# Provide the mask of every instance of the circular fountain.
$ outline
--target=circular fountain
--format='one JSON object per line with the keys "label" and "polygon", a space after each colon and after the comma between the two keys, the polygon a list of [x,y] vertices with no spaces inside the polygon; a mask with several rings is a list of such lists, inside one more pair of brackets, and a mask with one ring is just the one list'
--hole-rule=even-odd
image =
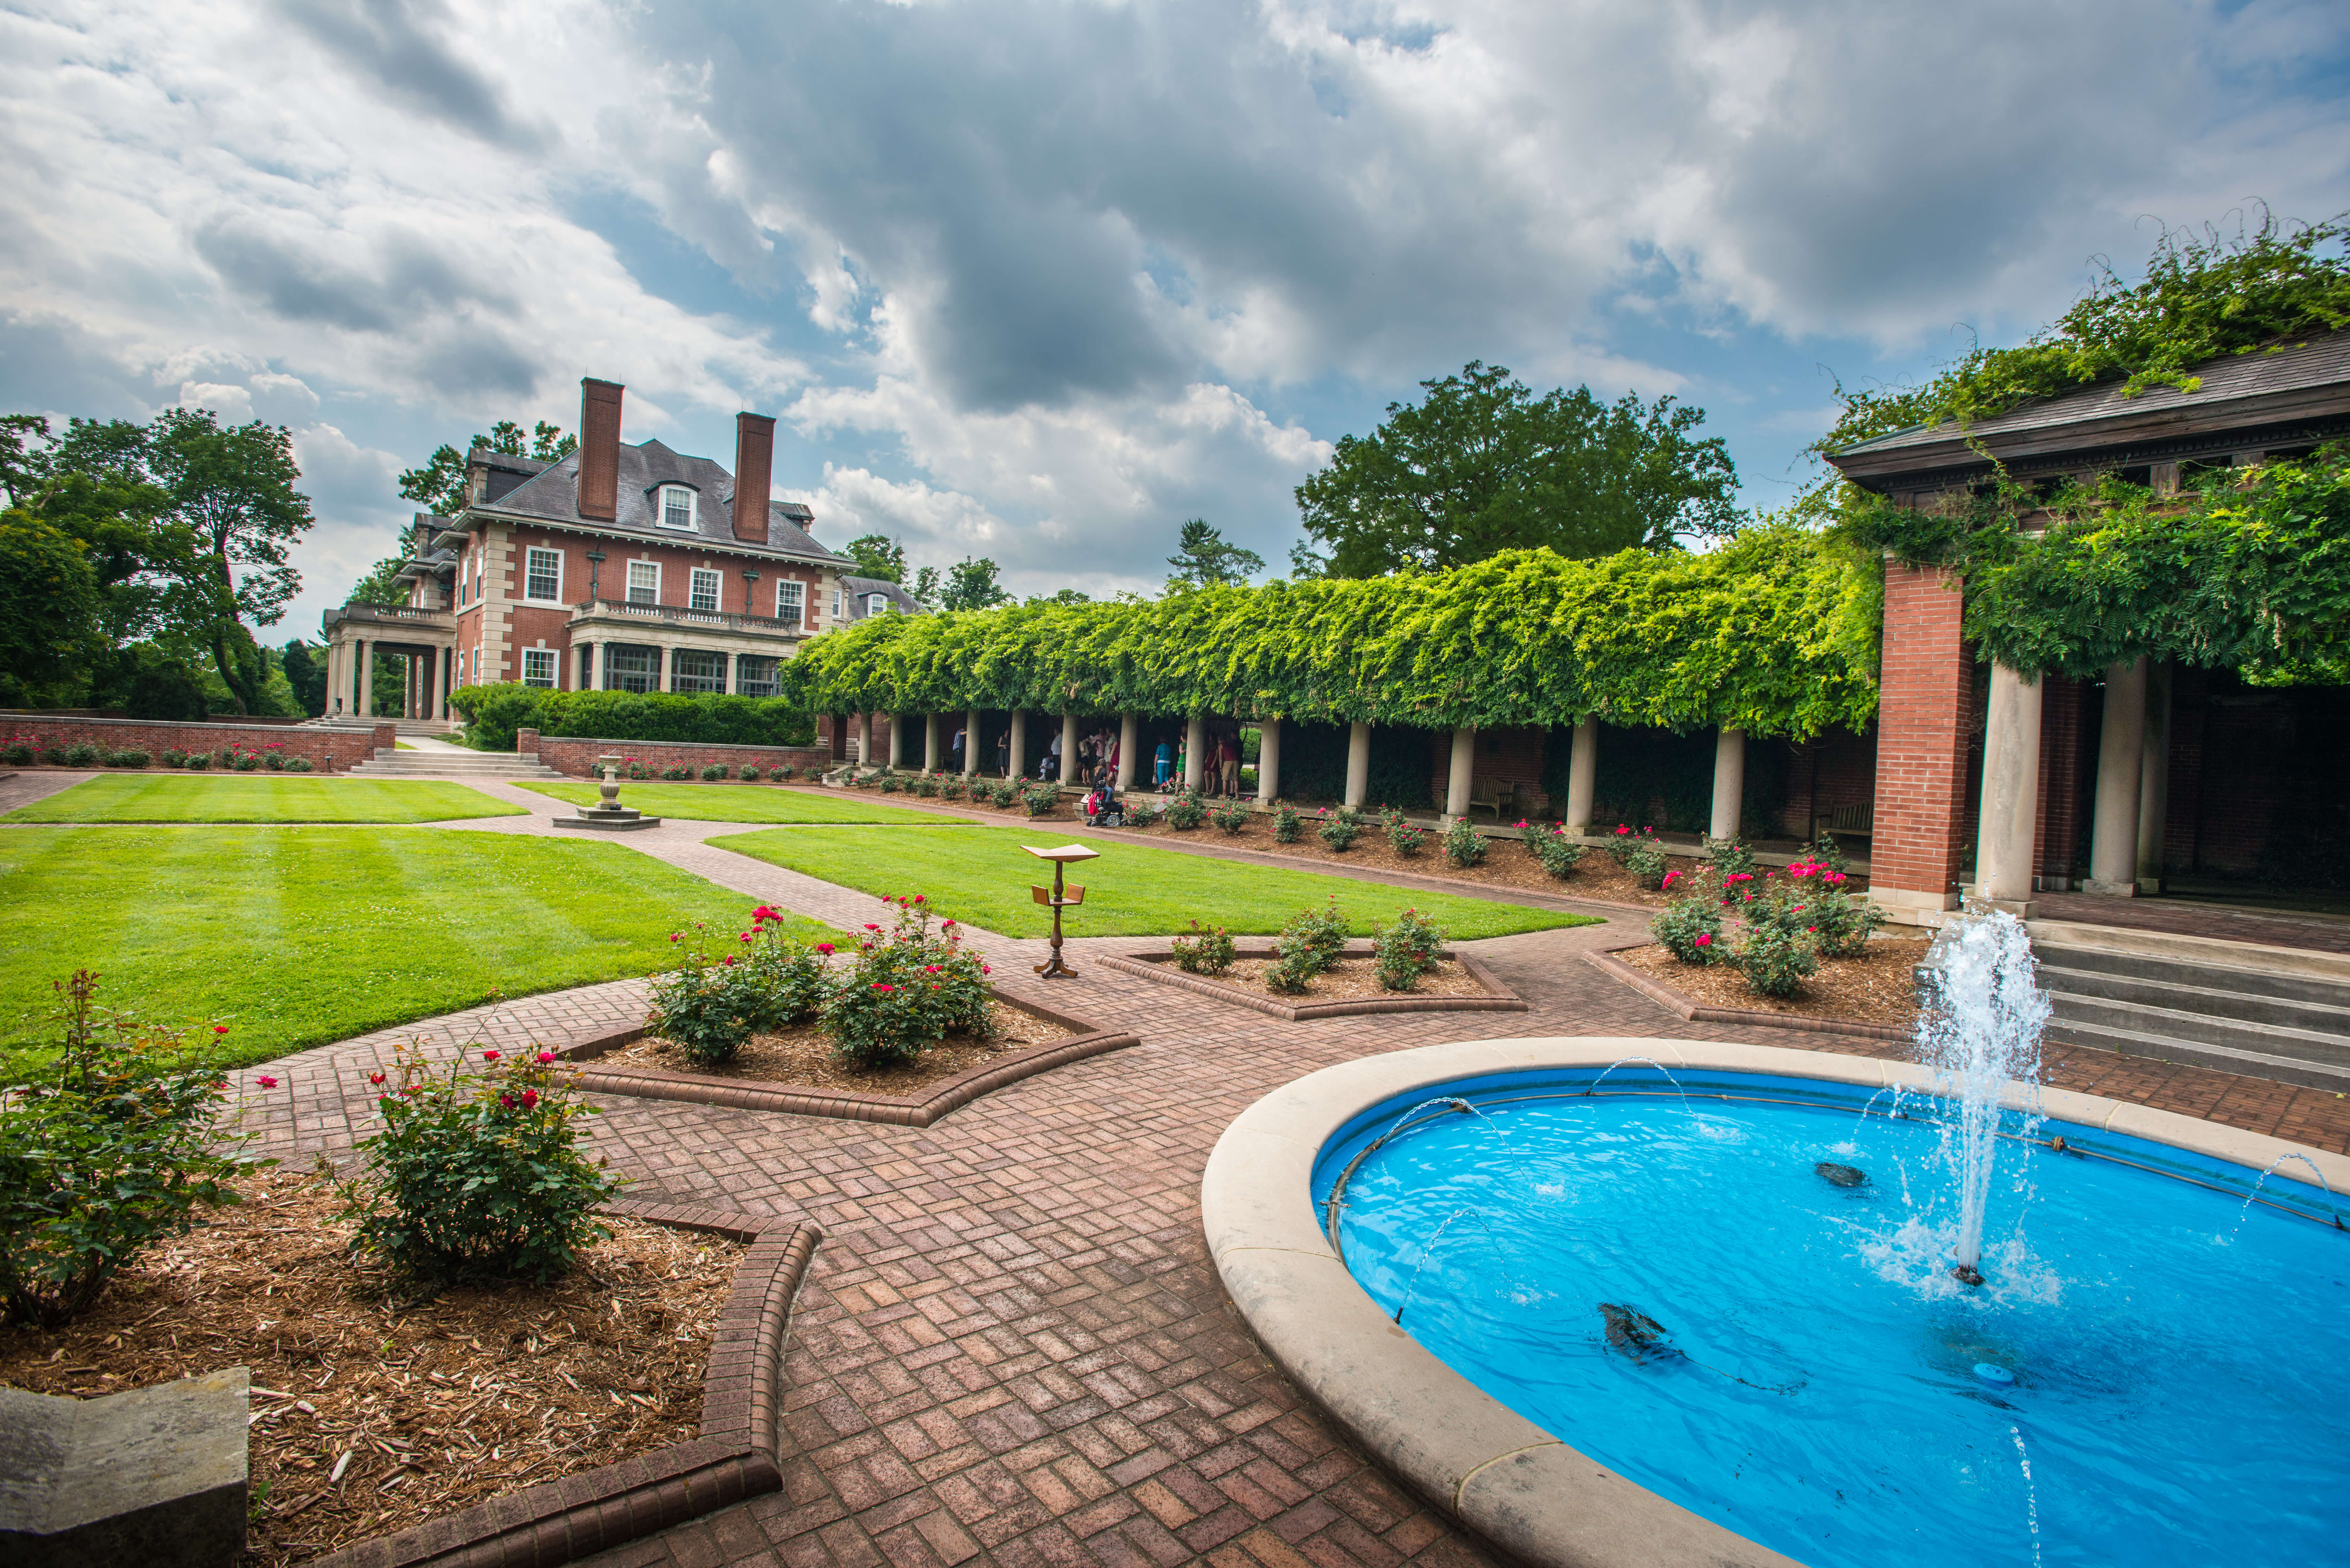
{"label": "circular fountain", "polygon": [[2035,1085],[2040,1014],[2020,933],[1983,920],[1944,944],[1927,1065],[1725,1044],[1605,1038],[1465,1043],[1360,1059],[1286,1085],[1235,1121],[1211,1157],[1201,1196],[1210,1244],[1232,1296],[1283,1370],[1415,1490],[1522,1561],[1582,1564],[2110,1563],[2160,1568],[2233,1558],[2320,1563],[2339,1553],[2332,1507],[2350,1467],[2350,1249],[2331,1194],[2350,1186],[2350,1160],[2201,1120]]}

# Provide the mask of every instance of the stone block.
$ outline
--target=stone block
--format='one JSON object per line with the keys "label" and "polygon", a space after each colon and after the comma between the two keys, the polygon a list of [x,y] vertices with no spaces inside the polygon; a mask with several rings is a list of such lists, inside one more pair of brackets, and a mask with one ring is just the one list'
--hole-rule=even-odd
{"label": "stone block", "polygon": [[247,1505],[247,1370],[241,1367],[84,1401],[0,1388],[0,1559],[16,1568],[226,1568],[244,1554]]}

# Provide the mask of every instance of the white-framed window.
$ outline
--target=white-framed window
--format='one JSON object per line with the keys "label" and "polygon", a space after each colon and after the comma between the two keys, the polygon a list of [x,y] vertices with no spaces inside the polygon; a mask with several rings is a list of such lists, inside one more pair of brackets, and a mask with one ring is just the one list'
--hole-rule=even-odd
{"label": "white-framed window", "polygon": [[843,618],[843,597],[841,592],[836,588],[832,596],[831,604],[831,616],[836,622]]}
{"label": "white-framed window", "polygon": [[633,605],[654,605],[660,602],[660,567],[659,562],[637,560],[628,563],[627,602]]}
{"label": "white-framed window", "polygon": [[522,651],[522,681],[525,686],[553,688],[556,683],[557,650],[544,649],[526,649]]}
{"label": "white-framed window", "polygon": [[780,579],[776,588],[776,618],[790,626],[803,627],[805,623],[806,584],[795,579]]}
{"label": "white-framed window", "polygon": [[888,613],[894,606],[887,594],[877,592],[867,596],[866,614],[869,617]]}
{"label": "white-framed window", "polygon": [[716,570],[695,568],[691,573],[689,607],[694,610],[713,612],[718,610],[722,575]]}
{"label": "white-framed window", "polygon": [[660,649],[606,644],[606,689],[642,694],[658,690]]}
{"label": "white-framed window", "polygon": [[771,697],[777,694],[776,672],[779,661],[775,658],[745,654],[734,655],[736,694],[750,697]]}
{"label": "white-framed window", "polygon": [[679,649],[673,655],[671,690],[680,692],[725,693],[728,657],[723,653]]}
{"label": "white-framed window", "polygon": [[563,557],[560,551],[531,546],[525,553],[525,597],[529,600],[560,602]]}
{"label": "white-framed window", "polygon": [[682,530],[693,530],[696,525],[697,494],[691,488],[682,485],[663,485],[659,492],[659,523],[663,527]]}

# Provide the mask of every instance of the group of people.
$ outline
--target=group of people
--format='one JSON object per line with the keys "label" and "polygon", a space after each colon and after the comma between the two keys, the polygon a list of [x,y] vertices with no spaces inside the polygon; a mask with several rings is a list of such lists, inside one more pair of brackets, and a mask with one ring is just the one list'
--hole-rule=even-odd
{"label": "group of people", "polygon": [[[1065,734],[1056,727],[1053,732],[1045,756],[1040,760],[1037,776],[1043,781],[1103,784],[1114,782],[1119,763],[1120,740],[1117,732],[1107,728],[1079,737],[1074,763],[1064,758]],[[965,751],[972,741],[966,725],[956,726],[948,746],[950,767],[956,772],[966,772]],[[1010,729],[1008,725],[995,739],[994,772],[1001,777],[1013,777]]]}
{"label": "group of people", "polygon": [[[1206,736],[1202,771],[1202,794],[1208,797],[1240,797],[1242,756],[1237,731],[1217,730]],[[1154,758],[1154,785],[1163,791],[1187,776],[1189,739],[1187,735],[1159,742]]]}

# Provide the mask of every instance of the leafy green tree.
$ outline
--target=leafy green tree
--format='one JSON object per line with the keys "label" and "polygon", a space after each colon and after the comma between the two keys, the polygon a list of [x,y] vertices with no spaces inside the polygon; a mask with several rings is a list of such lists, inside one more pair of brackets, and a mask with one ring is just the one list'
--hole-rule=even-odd
{"label": "leafy green tree", "polygon": [[379,560],[354,587],[347,597],[346,604],[379,606],[393,606],[408,604],[411,595],[406,587],[394,581],[394,576],[404,563],[405,556],[395,556]]}
{"label": "leafy green tree", "polygon": [[68,684],[109,649],[99,632],[101,594],[83,542],[42,518],[18,508],[0,513],[0,701],[13,706],[50,706],[58,689]]}
{"label": "leafy green tree", "polygon": [[1092,603],[1090,596],[1079,590],[1070,587],[1065,587],[1051,595],[1030,596],[1024,602],[1029,605],[1079,605]]}
{"label": "leafy green tree", "polygon": [[1263,568],[1263,559],[1256,553],[1223,541],[1218,530],[1198,517],[1180,524],[1178,554],[1168,557],[1168,564],[1177,569],[1167,581],[1170,588],[1211,587],[1245,582],[1249,576]]}
{"label": "leafy green tree", "polygon": [[286,642],[281,653],[282,667],[296,704],[307,716],[317,717],[325,713],[328,671],[328,653],[324,646],[315,649],[299,638]]}
{"label": "leafy green tree", "polygon": [[452,516],[463,508],[465,470],[470,451],[477,447],[509,455],[526,455],[544,463],[556,462],[577,449],[577,440],[547,421],[540,421],[529,433],[514,421],[499,421],[488,435],[475,434],[463,450],[444,443],[419,468],[403,472],[399,478],[400,493],[437,515]]}
{"label": "leafy green tree", "polygon": [[948,568],[939,596],[939,607],[945,610],[983,609],[1014,602],[1014,596],[997,582],[1000,567],[992,558],[968,558]]}
{"label": "leafy green tree", "polygon": [[1648,405],[1631,393],[1608,405],[1583,387],[1535,396],[1502,368],[1471,361],[1460,375],[1421,382],[1429,395],[1419,404],[1389,404],[1386,421],[1372,435],[1342,437],[1331,463],[1295,490],[1309,545],[1292,557],[1300,574],[1366,578],[1409,567],[1438,569],[1471,563],[1509,549],[1545,547],[1569,558],[1602,556],[1627,548],[1670,548],[1682,535],[1729,535],[1737,525],[1735,472],[1722,439],[1696,437],[1704,411],[1664,397]]}
{"label": "leafy green tree", "polygon": [[903,583],[907,568],[905,550],[900,543],[877,533],[867,535],[848,542],[842,551],[858,564],[855,575],[894,583]]}

